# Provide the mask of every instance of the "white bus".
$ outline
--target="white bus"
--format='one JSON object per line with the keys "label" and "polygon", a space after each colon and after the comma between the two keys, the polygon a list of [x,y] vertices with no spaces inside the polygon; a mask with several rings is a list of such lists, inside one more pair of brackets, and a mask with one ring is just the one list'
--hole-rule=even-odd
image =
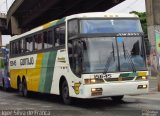
{"label": "white bus", "polygon": [[59,20],[53,21],[20,35],[12,37],[10,44],[10,67],[11,87],[19,90],[19,93],[24,96],[28,95],[29,91],[61,95],[64,103],[69,105],[72,101],[72,98],[87,98],[110,97],[114,100],[121,100],[124,95],[130,95],[147,93],[149,87],[148,76],[149,74],[147,70],[146,61],[143,33],[140,22],[138,17],[132,14],[112,14],[104,12],[98,12],[94,13],[86,13],[71,15]]}

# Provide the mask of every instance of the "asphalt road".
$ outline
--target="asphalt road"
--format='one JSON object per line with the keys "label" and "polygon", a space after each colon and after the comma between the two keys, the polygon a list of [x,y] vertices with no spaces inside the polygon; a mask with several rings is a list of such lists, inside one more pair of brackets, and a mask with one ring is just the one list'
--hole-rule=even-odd
{"label": "asphalt road", "polygon": [[149,95],[154,96],[156,96],[156,98],[151,98],[147,95],[137,96],[125,96],[122,102],[117,103],[108,98],[102,99],[94,99],[86,100],[76,99],[73,105],[68,106],[63,104],[58,96],[53,95],[41,94],[35,93],[37,94],[32,94],[30,98],[25,98],[20,96],[14,91],[7,92],[0,89],[0,116],[27,116],[25,115],[32,116],[83,116],[160,116],[160,98],[158,97],[160,94],[157,94],[154,89],[156,89],[156,80],[154,79],[149,82],[153,84],[154,85],[150,86],[150,90],[151,90]]}

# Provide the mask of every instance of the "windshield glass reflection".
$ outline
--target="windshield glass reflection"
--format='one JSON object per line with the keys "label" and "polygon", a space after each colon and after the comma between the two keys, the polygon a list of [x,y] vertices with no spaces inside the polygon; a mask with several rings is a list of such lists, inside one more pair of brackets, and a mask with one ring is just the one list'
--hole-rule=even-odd
{"label": "windshield glass reflection", "polygon": [[[104,71],[107,72],[126,71],[131,71],[142,70],[146,70],[145,59],[144,50],[142,46],[142,38],[140,37],[117,37],[119,38],[113,37],[99,37],[97,38],[85,38],[81,40],[83,51],[83,62],[82,67],[83,73],[104,72]],[[118,61],[118,57],[119,59],[119,64]],[[117,45],[116,43],[117,41]]]}

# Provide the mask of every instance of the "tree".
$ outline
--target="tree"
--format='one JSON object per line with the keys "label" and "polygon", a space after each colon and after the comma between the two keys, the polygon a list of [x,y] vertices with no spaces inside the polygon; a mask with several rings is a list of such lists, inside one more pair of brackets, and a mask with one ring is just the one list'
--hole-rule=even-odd
{"label": "tree", "polygon": [[146,38],[148,36],[147,29],[147,23],[146,16],[146,12],[141,12],[133,11],[129,13],[131,14],[135,14],[139,16],[142,27],[143,31],[145,35]]}

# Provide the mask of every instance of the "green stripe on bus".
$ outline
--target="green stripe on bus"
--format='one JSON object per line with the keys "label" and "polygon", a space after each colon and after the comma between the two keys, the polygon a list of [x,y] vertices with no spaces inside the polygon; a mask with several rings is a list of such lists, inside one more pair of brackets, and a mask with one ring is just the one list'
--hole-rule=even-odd
{"label": "green stripe on bus", "polygon": [[57,21],[55,25],[60,25],[58,24],[64,23],[66,18],[65,17]]}
{"label": "green stripe on bus", "polygon": [[47,75],[46,76],[47,66],[44,65],[47,64],[49,56],[49,53],[44,53],[42,62],[41,73],[40,79],[39,83],[40,81],[39,88],[39,92],[43,92],[44,90],[44,85],[45,79]]}
{"label": "green stripe on bus", "polygon": [[54,72],[55,62],[57,54],[57,51],[53,51],[55,52],[50,52],[48,62],[48,66],[47,70],[48,68],[47,73],[47,77],[45,82],[44,91],[48,93],[50,93],[52,84],[53,76]]}
{"label": "green stripe on bus", "polygon": [[51,88],[52,84],[53,74],[55,63],[57,51],[52,51],[54,52],[49,52],[45,53],[43,58],[42,65],[41,74],[39,88],[39,92],[50,93]]}
{"label": "green stripe on bus", "polygon": [[122,73],[122,75],[121,73],[119,77],[133,77],[137,75],[136,73]]}

